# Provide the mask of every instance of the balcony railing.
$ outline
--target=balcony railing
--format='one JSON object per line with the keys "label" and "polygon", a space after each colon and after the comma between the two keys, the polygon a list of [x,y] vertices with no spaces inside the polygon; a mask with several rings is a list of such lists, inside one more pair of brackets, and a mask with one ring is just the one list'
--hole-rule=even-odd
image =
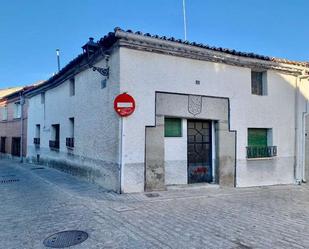
{"label": "balcony railing", "polygon": [[277,156],[277,146],[262,146],[264,147],[256,146],[250,146],[245,148],[247,148],[247,158],[264,158]]}
{"label": "balcony railing", "polygon": [[40,145],[40,138],[34,138],[33,143],[36,145]]}
{"label": "balcony railing", "polygon": [[49,143],[49,147],[52,149],[59,149],[59,141],[55,140],[50,140]]}
{"label": "balcony railing", "polygon": [[70,137],[67,137],[66,140],[66,146],[72,148],[74,147],[74,138]]}

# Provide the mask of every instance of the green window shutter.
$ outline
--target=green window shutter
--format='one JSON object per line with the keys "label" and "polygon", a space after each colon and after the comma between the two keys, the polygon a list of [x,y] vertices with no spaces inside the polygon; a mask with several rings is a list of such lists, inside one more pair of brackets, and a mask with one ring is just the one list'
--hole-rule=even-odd
{"label": "green window shutter", "polygon": [[251,147],[255,147],[253,146],[260,147],[266,147],[267,145],[267,129],[261,129],[253,128],[249,128],[248,131],[248,146]]}
{"label": "green window shutter", "polygon": [[181,137],[182,135],[182,130],[181,119],[177,118],[165,118],[165,137]]}

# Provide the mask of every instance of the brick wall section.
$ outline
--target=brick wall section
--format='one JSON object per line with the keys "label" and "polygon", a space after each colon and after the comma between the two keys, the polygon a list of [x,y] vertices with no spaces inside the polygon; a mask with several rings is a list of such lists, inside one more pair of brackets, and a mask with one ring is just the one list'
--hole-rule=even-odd
{"label": "brick wall section", "polygon": [[[0,103],[0,107],[7,105],[8,109],[8,119],[5,121],[2,120],[2,111],[0,114],[0,137],[6,137],[6,146],[5,148],[6,154],[10,155],[12,151],[12,138],[15,137],[20,137],[21,135],[21,120],[19,117],[18,119],[14,118],[14,103],[20,100],[18,99],[20,98],[15,98],[9,100],[5,102],[4,101]],[[23,117],[24,121],[23,134],[23,156],[26,156],[27,144],[27,115],[28,105],[28,101],[26,98],[24,106],[23,107]]]}

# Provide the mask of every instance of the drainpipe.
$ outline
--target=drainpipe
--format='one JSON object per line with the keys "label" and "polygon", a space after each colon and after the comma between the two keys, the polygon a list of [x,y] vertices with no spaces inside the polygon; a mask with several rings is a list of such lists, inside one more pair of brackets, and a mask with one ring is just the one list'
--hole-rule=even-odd
{"label": "drainpipe", "polygon": [[296,183],[299,184],[300,184],[299,180],[296,178],[298,178],[297,173],[297,157],[298,149],[297,145],[298,137],[297,139],[298,133],[298,112],[297,114],[298,108],[298,90],[299,92],[298,85],[299,78],[297,75],[296,80],[295,92],[294,107],[295,105],[294,114],[294,122],[295,130],[294,147],[294,178]]}
{"label": "drainpipe", "polygon": [[[306,111],[303,113],[302,118],[302,132],[300,140],[302,147],[301,146],[302,155],[299,155],[299,146],[298,144],[299,138],[298,129],[299,131],[298,124],[299,126],[298,117],[299,102],[298,104],[299,98],[299,84],[302,79],[308,79],[309,75],[301,75],[296,78],[296,83],[295,104],[295,134],[294,155],[294,178],[297,184],[301,184],[302,181],[304,181],[305,162],[304,158],[305,158],[304,154],[304,150],[305,146],[304,147],[305,137],[304,139],[305,131],[305,115],[307,115],[307,100],[306,103]],[[302,160],[298,160],[300,159],[300,156]]]}
{"label": "drainpipe", "polygon": [[[301,157],[302,159],[301,165],[302,169],[301,171],[302,175],[302,179],[301,179],[303,183],[306,183],[305,170],[305,162],[306,158],[305,154],[305,150],[306,132],[306,119],[309,114],[308,111],[308,101],[309,100],[305,99],[305,112],[303,112],[302,119],[302,135],[301,137],[302,153]],[[303,75],[305,76],[300,76],[300,79],[308,79],[309,77],[308,75]]]}
{"label": "drainpipe", "polygon": [[21,118],[20,116],[21,121],[20,132],[21,136],[20,143],[20,161],[22,164],[23,160],[23,142],[24,138],[23,140],[24,132],[23,133],[24,125],[24,119],[23,110],[25,99],[24,101],[23,90],[20,94],[20,98],[21,114]]}
{"label": "drainpipe", "polygon": [[[305,174],[306,172],[305,173],[306,162],[306,158],[305,154],[306,150],[306,119],[309,114],[308,111],[308,103],[306,103],[306,110],[303,114],[303,128],[302,145],[303,150],[302,157],[302,182],[305,183],[307,182]],[[307,100],[306,102],[308,102]]]}

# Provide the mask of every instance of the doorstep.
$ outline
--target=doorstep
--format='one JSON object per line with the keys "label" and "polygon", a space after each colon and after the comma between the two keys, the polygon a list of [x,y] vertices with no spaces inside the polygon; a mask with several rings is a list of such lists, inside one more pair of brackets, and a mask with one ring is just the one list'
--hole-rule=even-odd
{"label": "doorstep", "polygon": [[194,184],[188,184],[170,185],[166,185],[166,189],[169,190],[182,190],[199,189],[207,189],[211,188],[211,189],[215,188],[219,188],[219,184],[209,183],[196,183]]}

